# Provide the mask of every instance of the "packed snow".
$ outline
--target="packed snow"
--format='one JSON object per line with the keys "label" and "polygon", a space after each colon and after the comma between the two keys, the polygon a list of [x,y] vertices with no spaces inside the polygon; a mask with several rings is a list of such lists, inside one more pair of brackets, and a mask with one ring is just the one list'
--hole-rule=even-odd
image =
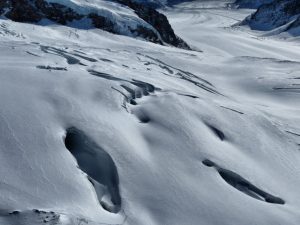
{"label": "packed snow", "polygon": [[[121,224],[128,225],[299,225],[300,219],[300,73],[300,46],[298,41],[264,36],[264,32],[252,31],[246,27],[234,26],[254,11],[247,9],[228,9],[227,4],[233,1],[191,1],[162,10],[168,17],[175,31],[192,47],[193,51],[158,45],[128,37],[115,35],[96,29],[85,30],[57,25],[43,26],[13,22],[5,19],[0,19],[0,181],[0,223],[7,225],[79,225]],[[97,4],[96,1],[75,1],[84,4]]]}

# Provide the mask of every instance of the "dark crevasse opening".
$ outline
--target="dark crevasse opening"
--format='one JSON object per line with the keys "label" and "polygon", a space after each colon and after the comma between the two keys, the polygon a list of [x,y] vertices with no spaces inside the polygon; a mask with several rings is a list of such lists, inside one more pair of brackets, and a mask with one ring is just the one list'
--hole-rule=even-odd
{"label": "dark crevasse opening", "polygon": [[227,183],[233,187],[247,195],[252,197],[258,200],[263,201],[270,203],[277,204],[285,204],[285,201],[282,199],[269,193],[268,193],[257,187],[249,181],[244,178],[238,174],[232,171],[222,168],[215,163],[208,159],[206,159],[201,162],[206,166],[209,167],[214,167],[218,172],[222,179]]}
{"label": "dark crevasse opening", "polygon": [[219,129],[209,124],[205,123],[210,130],[222,141],[226,140],[225,139],[225,134]]}
{"label": "dark crevasse opening", "polygon": [[116,166],[112,158],[103,148],[99,146],[90,138],[82,131],[74,127],[67,129],[66,133],[65,142],[66,147],[72,154],[75,157],[80,168],[83,171],[89,176],[89,180],[94,187],[99,201],[103,208],[110,212],[115,213],[119,212],[121,207],[121,199],[119,189],[119,178]]}

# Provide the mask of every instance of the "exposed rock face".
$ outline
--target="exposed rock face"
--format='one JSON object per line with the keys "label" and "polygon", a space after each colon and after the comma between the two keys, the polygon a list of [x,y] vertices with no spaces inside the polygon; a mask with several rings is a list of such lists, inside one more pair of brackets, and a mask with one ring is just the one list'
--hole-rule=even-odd
{"label": "exposed rock face", "polygon": [[300,16],[298,16],[298,17],[294,22],[289,25],[288,29],[291,30],[291,29],[300,27]]}
{"label": "exposed rock face", "polygon": [[[141,37],[146,39],[152,42],[160,44],[164,44],[163,43],[156,33],[153,32],[153,31],[142,26],[138,26],[137,29],[131,31],[134,32],[135,32],[139,35],[137,36],[141,36]],[[180,47],[182,46],[175,45],[173,46]]]}
{"label": "exposed rock face", "polygon": [[166,16],[149,6],[143,5],[140,3],[135,2],[131,0],[118,0],[118,2],[127,6],[134,10],[137,15],[145,21],[154,27],[159,33],[163,41],[174,46],[181,47],[181,48],[190,49],[188,45],[180,38],[176,36]]}
{"label": "exposed rock face", "polygon": [[40,20],[45,18],[64,25],[68,22],[72,22],[73,20],[77,20],[83,18],[84,16],[77,13],[71,9],[63,5],[55,3],[49,3],[42,0],[10,0],[6,2],[8,2],[9,6],[9,11],[4,15],[8,18],[14,21],[21,22],[39,22]]}
{"label": "exposed rock face", "polygon": [[100,16],[95,13],[92,13],[87,16],[92,20],[95,27],[101,29],[105,30],[112,33],[116,33],[114,29],[114,27],[113,22],[109,20],[102,16]]}
{"label": "exposed rock face", "polygon": [[[62,25],[66,25],[71,22],[83,19],[90,19],[94,27],[116,34],[126,34],[126,32],[122,31],[117,27],[116,23],[112,17],[106,16],[96,12],[83,14],[75,11],[71,8],[62,4],[48,2],[44,0],[7,0],[0,2],[0,14],[14,21],[19,22],[35,23],[39,22],[43,19],[47,19]],[[166,43],[181,48],[190,49],[188,45],[183,40],[176,36],[166,17],[151,7],[136,3],[129,0],[119,0],[119,3],[123,4],[134,10],[138,17],[145,21],[148,26],[137,25],[136,27],[128,27],[130,36],[139,37],[155,43],[161,44]]]}
{"label": "exposed rock face", "polygon": [[255,9],[261,6],[261,5],[270,3],[274,0],[237,0],[230,6],[234,6],[238,8],[248,8]]}
{"label": "exposed rock face", "polygon": [[6,12],[6,17],[18,22],[37,22],[41,20],[43,15],[36,11],[36,9],[33,5],[29,4],[28,3],[26,0],[21,0],[19,1],[15,0],[17,1],[12,1],[12,6],[11,10],[7,13]]}
{"label": "exposed rock face", "polygon": [[300,15],[300,0],[275,0],[270,3],[260,6],[256,12],[247,18],[242,22],[242,25],[248,24],[252,29],[263,30],[267,31],[272,30],[284,26],[281,32],[288,31],[293,28],[299,27]]}
{"label": "exposed rock face", "polygon": [[7,9],[11,8],[11,6],[12,2],[8,0],[2,0],[4,1],[0,1],[0,15],[2,15],[5,11]]}

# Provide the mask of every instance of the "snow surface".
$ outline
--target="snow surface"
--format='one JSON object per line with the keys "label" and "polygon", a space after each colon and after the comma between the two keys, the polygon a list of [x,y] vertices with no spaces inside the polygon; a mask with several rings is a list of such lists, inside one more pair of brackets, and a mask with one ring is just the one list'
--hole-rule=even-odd
{"label": "snow surface", "polygon": [[[232,26],[250,14],[252,10],[230,10],[225,7],[228,2],[222,1],[185,2],[165,11],[176,32],[198,51],[190,51],[158,45],[97,30],[80,30],[63,26],[43,26],[17,23],[7,20],[0,20],[0,177],[0,223],[10,225],[20,224],[24,225],[53,224],[69,225],[88,224],[163,225],[299,225],[300,217],[300,100],[300,42],[263,37],[262,33]],[[121,210],[116,213],[105,210],[99,202],[99,193],[90,182],[84,169],[65,145],[67,130],[73,127],[83,132],[93,144],[82,141],[78,144],[99,157],[104,150],[117,169],[121,200]],[[254,192],[251,185],[283,200],[285,204],[272,204]],[[210,167],[205,160],[209,160],[218,166]]]}

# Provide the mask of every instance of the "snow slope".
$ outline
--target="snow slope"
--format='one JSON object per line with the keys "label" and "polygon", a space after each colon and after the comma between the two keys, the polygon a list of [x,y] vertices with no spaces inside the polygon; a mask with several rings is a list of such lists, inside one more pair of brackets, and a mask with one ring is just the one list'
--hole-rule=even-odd
{"label": "snow slope", "polygon": [[300,146],[300,114],[299,87],[300,51],[299,42],[261,37],[261,33],[231,26],[246,17],[252,10],[227,10],[225,1],[186,2],[165,11],[177,33],[198,51],[191,51],[158,45],[108,33],[100,30],[82,30],[58,25],[44,26],[16,23],[5,19],[0,20],[0,174],[0,223],[10,225],[36,225],[45,224],[76,225],[80,224],[169,225],[244,225],[260,224],[269,225],[298,225],[300,220]]}

